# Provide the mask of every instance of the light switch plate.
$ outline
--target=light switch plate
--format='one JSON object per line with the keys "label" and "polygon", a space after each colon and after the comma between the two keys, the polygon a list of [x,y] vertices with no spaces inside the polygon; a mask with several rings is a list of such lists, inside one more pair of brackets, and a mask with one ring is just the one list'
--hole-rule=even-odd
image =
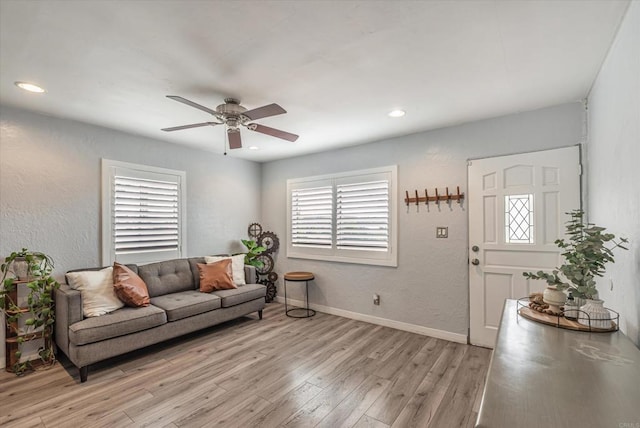
{"label": "light switch plate", "polygon": [[437,227],[436,230],[436,237],[439,238],[448,238],[448,227]]}

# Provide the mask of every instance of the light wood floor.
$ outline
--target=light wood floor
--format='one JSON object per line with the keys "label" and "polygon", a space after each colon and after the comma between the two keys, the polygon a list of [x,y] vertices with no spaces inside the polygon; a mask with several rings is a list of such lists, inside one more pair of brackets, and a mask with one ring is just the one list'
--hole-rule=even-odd
{"label": "light wood floor", "polygon": [[172,341],[91,366],[87,383],[80,384],[77,372],[65,359],[51,369],[20,377],[4,372],[0,373],[0,426],[5,427],[214,427],[427,427],[472,427],[475,421],[490,356],[490,350],[445,341],[321,313],[310,319],[286,318],[282,304],[272,303],[267,305],[261,322],[255,314]]}

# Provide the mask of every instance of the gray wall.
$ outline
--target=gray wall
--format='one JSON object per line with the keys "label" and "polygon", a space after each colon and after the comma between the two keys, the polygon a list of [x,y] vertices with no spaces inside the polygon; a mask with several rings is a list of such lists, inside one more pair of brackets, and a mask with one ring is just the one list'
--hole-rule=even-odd
{"label": "gray wall", "polygon": [[[56,263],[55,275],[59,280],[67,269],[101,265],[100,214],[101,183],[100,159],[104,158],[187,171],[187,256],[193,256],[243,250],[239,238],[245,238],[248,224],[259,220],[261,166],[257,163],[222,156],[86,124],[44,116],[4,106],[0,110],[0,258],[24,247],[50,254]],[[0,351],[0,366],[4,365],[4,345]],[[4,341],[4,327],[0,333],[0,341]]]}
{"label": "gray wall", "polygon": [[[399,205],[399,266],[395,268],[286,258],[286,179],[398,164],[398,189],[401,199],[406,191],[460,186],[466,194],[467,159],[547,149],[582,143],[585,115],[581,102],[564,105],[387,140],[350,148],[266,163],[263,167],[262,196],[262,224],[265,229],[275,231],[283,242],[276,260],[276,271],[280,273],[297,270],[313,271],[317,278],[310,288],[310,303],[335,309],[458,334],[466,335],[468,326],[468,281],[467,258],[468,224],[466,203],[428,209]],[[449,226],[449,239],[435,239],[435,226]],[[373,306],[372,293],[380,293],[381,306]],[[279,281],[279,296],[283,296],[282,281]]]}
{"label": "gray wall", "polygon": [[640,347],[640,120],[640,2],[632,2],[596,81],[589,97],[589,138],[587,146],[588,162],[588,216],[590,221],[607,228],[612,233],[630,239],[629,251],[617,251],[615,264],[607,266],[607,274],[598,281],[599,296],[605,301],[605,305],[621,313],[620,328]]}

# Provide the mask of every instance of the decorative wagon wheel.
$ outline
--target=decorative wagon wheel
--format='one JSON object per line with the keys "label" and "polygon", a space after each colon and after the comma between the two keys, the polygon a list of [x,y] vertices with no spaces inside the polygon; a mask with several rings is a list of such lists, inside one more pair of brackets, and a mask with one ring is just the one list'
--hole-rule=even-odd
{"label": "decorative wagon wheel", "polygon": [[262,226],[258,223],[253,223],[249,225],[248,230],[248,234],[251,238],[258,239],[259,237],[262,233]]}
{"label": "decorative wagon wheel", "polygon": [[266,248],[265,253],[269,254],[277,251],[279,247],[279,239],[276,234],[270,231],[268,231],[261,234],[258,239],[258,245]]}
{"label": "decorative wagon wheel", "polygon": [[262,261],[263,265],[262,267],[256,267],[256,271],[260,274],[266,274],[272,271],[274,266],[274,262],[271,256],[263,253],[256,257],[256,260]]}
{"label": "decorative wagon wheel", "polygon": [[278,275],[277,273],[273,271],[268,273],[267,278],[269,281],[275,283],[278,279]]}

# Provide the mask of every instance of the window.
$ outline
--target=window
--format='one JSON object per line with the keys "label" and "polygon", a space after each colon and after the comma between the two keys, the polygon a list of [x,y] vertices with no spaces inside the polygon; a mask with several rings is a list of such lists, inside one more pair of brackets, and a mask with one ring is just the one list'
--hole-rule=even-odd
{"label": "window", "polygon": [[533,222],[533,194],[526,194],[524,195],[505,195],[505,239],[506,243],[534,243]]}
{"label": "window", "polygon": [[331,248],[333,232],[333,191],[332,186],[315,187],[296,189],[291,191],[291,240],[293,246],[300,247]]}
{"label": "window", "polygon": [[288,238],[287,257],[316,259],[343,262],[393,266],[397,266],[397,241],[396,194],[397,166],[387,167],[330,175],[287,180],[288,206]]}
{"label": "window", "polygon": [[183,197],[186,193],[186,176],[185,172],[102,159],[102,180],[103,184],[102,197],[102,256],[104,265],[110,265],[115,261],[122,263],[145,263],[182,257],[186,252],[185,202]]}

